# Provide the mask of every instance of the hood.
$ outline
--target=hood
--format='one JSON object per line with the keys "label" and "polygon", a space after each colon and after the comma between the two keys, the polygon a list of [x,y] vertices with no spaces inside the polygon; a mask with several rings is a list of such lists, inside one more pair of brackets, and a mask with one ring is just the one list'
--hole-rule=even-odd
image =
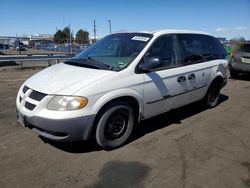
{"label": "hood", "polygon": [[93,69],[60,63],[60,64],[55,65],[45,69],[37,73],[27,80],[25,84],[30,88],[39,92],[48,94],[67,95],[71,95],[80,89],[90,84],[95,81],[100,79],[104,77],[115,73],[116,72],[110,71],[97,69]]}

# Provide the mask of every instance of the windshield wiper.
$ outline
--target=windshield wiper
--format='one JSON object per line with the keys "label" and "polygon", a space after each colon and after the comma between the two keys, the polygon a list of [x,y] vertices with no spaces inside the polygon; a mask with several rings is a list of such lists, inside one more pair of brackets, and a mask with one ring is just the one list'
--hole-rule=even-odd
{"label": "windshield wiper", "polygon": [[90,68],[101,69],[100,67],[90,63],[87,63],[86,60],[74,58],[64,61],[65,64],[77,66]]}
{"label": "windshield wiper", "polygon": [[87,59],[84,58],[87,62],[88,60],[96,64],[98,64],[104,67],[108,70],[113,70],[113,67],[109,65],[97,60],[92,57],[89,56]]}
{"label": "windshield wiper", "polygon": [[64,63],[71,65],[86,67],[90,68],[103,69],[108,70],[112,70],[112,68],[110,66],[95,60],[90,58],[86,59],[87,58],[71,58],[73,59],[66,60]]}

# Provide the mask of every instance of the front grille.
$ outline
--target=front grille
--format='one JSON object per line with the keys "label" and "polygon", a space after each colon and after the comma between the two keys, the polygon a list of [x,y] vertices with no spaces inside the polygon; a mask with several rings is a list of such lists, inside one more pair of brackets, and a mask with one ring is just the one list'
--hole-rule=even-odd
{"label": "front grille", "polygon": [[[25,108],[31,111],[34,110],[34,109],[39,103],[43,98],[47,96],[48,95],[34,90],[33,90],[25,85],[22,89],[21,95],[19,95],[19,99],[18,99],[21,105],[24,105],[24,109]],[[27,102],[27,99],[31,99],[33,100],[28,100]]]}
{"label": "front grille", "polygon": [[26,86],[24,86],[22,92],[23,90],[24,95],[29,88]]}
{"label": "front grille", "polygon": [[33,90],[29,96],[29,98],[30,98],[37,101],[41,101],[46,95],[46,94],[38,92],[34,90]]}
{"label": "front grille", "polygon": [[28,110],[32,110],[37,106],[33,104],[26,101],[25,104],[25,108],[30,109]]}

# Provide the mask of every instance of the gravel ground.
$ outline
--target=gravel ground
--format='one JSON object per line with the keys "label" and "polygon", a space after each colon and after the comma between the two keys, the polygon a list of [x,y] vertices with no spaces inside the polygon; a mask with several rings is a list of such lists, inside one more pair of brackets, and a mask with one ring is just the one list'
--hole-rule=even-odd
{"label": "gravel ground", "polygon": [[96,187],[120,187],[124,188],[131,187],[140,187],[201,188],[250,188],[250,81],[248,77],[237,80],[229,79],[228,85],[223,89],[219,106],[213,109],[204,109],[197,103],[169,112],[143,122],[135,131],[132,138],[128,144],[118,149],[111,151],[104,151],[91,142],[59,143],[43,139],[30,130],[22,127],[16,123],[15,106],[15,98],[20,85],[30,76],[41,69],[26,69],[22,70],[12,67],[0,67],[0,166],[0,184],[1,188],[10,187]]}

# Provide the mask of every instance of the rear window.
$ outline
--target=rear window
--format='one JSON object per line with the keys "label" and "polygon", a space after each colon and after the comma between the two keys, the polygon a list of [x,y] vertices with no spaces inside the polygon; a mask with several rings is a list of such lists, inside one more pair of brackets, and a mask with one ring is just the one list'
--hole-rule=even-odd
{"label": "rear window", "polygon": [[241,51],[245,52],[250,53],[250,44],[246,44],[244,45],[240,48],[240,52]]}

